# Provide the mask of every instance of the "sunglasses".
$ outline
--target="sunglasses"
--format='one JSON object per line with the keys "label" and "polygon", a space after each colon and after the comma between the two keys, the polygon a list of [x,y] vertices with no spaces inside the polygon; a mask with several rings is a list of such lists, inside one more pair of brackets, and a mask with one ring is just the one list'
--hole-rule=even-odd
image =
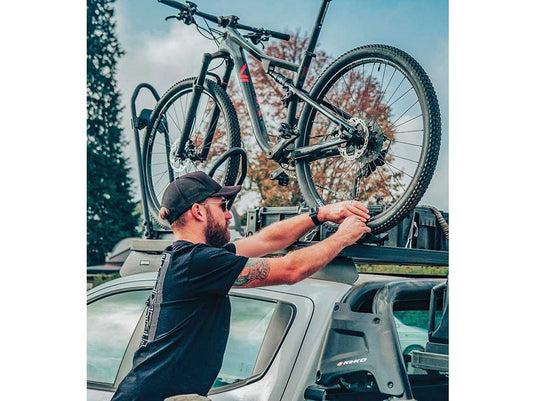
{"label": "sunglasses", "polygon": [[218,204],[221,208],[223,212],[225,212],[229,209],[228,208],[229,199],[226,199],[220,202],[202,202],[201,204],[205,205],[208,204]]}

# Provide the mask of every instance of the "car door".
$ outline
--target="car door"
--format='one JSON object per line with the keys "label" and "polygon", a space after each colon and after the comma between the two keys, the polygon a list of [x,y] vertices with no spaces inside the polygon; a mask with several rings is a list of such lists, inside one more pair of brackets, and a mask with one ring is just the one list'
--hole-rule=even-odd
{"label": "car door", "polygon": [[[215,401],[242,399],[269,400],[279,400],[289,375],[313,311],[313,302],[305,297],[262,289],[231,290],[230,298],[232,307],[230,333],[221,370],[209,394],[210,398]],[[152,290],[145,285],[121,290],[115,289],[111,294],[103,294],[97,299],[88,304],[88,401],[106,401],[110,399],[117,386],[131,368],[133,356],[140,343],[144,325],[145,302]]]}
{"label": "car door", "polygon": [[[314,310],[314,304],[310,298],[269,289],[255,288],[231,291],[232,314],[231,321],[231,328],[223,363],[220,373],[208,395],[214,401],[248,400],[267,401],[280,400],[289,378]],[[221,379],[228,376],[235,377],[235,382],[217,386]],[[239,366],[242,375],[238,377],[235,372]]]}
{"label": "car door", "polygon": [[142,332],[144,311],[146,307],[145,303],[151,292],[150,283],[139,287],[112,288],[96,297],[92,298],[87,307],[87,401],[102,401],[110,399],[118,384],[124,376],[124,358],[132,358],[135,339]]}

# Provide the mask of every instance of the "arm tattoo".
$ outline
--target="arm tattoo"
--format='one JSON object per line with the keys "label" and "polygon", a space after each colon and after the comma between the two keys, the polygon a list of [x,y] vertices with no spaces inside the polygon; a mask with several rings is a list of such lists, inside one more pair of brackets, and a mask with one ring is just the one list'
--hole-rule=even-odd
{"label": "arm tattoo", "polygon": [[266,259],[254,258],[249,259],[244,268],[240,274],[234,282],[234,286],[243,286],[251,281],[256,280],[262,281],[267,278],[270,270],[270,264]]}

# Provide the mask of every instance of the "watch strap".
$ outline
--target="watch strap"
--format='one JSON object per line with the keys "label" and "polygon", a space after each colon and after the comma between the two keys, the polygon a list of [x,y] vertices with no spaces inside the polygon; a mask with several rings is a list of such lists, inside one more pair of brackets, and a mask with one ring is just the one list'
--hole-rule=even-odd
{"label": "watch strap", "polygon": [[318,210],[318,208],[314,207],[310,209],[309,215],[313,222],[316,226],[320,226],[322,224],[318,218],[317,216]]}

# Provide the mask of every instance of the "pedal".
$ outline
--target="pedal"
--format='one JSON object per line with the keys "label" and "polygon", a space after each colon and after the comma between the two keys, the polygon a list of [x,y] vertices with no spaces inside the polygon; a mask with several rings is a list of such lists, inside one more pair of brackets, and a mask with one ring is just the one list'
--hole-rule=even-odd
{"label": "pedal", "polygon": [[282,167],[277,168],[272,174],[271,172],[270,179],[273,180],[278,180],[278,184],[282,186],[287,186],[289,183],[289,177]]}

